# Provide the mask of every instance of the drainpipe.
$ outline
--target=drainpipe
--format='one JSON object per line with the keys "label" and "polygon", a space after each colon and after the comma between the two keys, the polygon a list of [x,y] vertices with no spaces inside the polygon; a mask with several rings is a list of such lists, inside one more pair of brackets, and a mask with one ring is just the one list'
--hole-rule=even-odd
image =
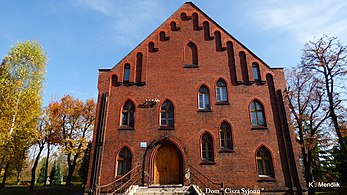
{"label": "drainpipe", "polygon": [[286,112],[285,110],[283,98],[281,90],[277,90],[276,93],[277,93],[277,97],[279,108],[279,110],[283,125],[283,132],[286,146],[288,159],[292,178],[294,185],[297,189],[297,194],[300,195],[302,194],[302,190],[300,184],[297,170],[295,158],[292,144],[289,127],[288,126],[288,122]]}
{"label": "drainpipe", "polygon": [[100,105],[99,119],[98,122],[95,147],[94,148],[94,153],[91,180],[91,187],[90,194],[96,194],[96,186],[99,181],[98,180],[100,172],[100,163],[103,146],[104,130],[105,126],[106,114],[107,110],[108,92],[107,94],[106,92],[102,94]]}

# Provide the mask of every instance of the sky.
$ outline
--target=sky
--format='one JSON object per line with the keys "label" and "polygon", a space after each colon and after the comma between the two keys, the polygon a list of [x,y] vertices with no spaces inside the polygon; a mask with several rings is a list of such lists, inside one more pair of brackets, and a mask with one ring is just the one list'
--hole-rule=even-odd
{"label": "sky", "polygon": [[[57,100],[67,93],[82,100],[97,98],[97,89],[98,69],[111,68],[115,65],[150,34],[185,2],[181,0],[61,0],[37,0],[33,1],[17,0],[0,0],[0,54],[2,58],[9,52],[10,48],[18,42],[29,40],[37,40],[48,56],[46,79],[43,102],[43,106],[47,106],[50,101]],[[283,67],[287,68],[297,65],[300,61],[301,53],[305,43],[323,35],[336,36],[343,44],[347,46],[347,0],[309,0],[305,1],[297,0],[288,1],[284,0],[217,0],[211,1],[201,0],[191,1],[255,54],[272,67]]]}

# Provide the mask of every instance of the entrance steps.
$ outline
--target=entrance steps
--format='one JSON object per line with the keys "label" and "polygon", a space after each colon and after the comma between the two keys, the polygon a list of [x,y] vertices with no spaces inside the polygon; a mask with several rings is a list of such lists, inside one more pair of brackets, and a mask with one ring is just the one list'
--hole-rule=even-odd
{"label": "entrance steps", "polygon": [[165,185],[163,186],[151,186],[147,187],[139,186],[131,186],[126,193],[126,194],[131,195],[188,195],[186,194],[197,195],[201,193],[197,193],[193,186],[172,185]]}

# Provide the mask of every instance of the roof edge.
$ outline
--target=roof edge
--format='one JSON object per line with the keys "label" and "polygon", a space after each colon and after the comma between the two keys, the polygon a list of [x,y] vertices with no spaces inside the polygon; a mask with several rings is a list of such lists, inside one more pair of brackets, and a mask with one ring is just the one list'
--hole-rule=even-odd
{"label": "roof edge", "polygon": [[108,72],[112,70],[110,69],[98,69],[100,73],[101,72]]}

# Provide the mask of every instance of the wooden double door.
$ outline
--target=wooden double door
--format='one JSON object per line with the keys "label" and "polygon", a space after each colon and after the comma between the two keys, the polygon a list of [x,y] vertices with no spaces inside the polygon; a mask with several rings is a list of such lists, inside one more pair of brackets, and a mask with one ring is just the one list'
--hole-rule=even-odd
{"label": "wooden double door", "polygon": [[156,155],[154,159],[154,184],[164,185],[175,184],[181,184],[182,182],[182,158],[175,147],[170,144],[166,144],[161,146],[158,150]]}

